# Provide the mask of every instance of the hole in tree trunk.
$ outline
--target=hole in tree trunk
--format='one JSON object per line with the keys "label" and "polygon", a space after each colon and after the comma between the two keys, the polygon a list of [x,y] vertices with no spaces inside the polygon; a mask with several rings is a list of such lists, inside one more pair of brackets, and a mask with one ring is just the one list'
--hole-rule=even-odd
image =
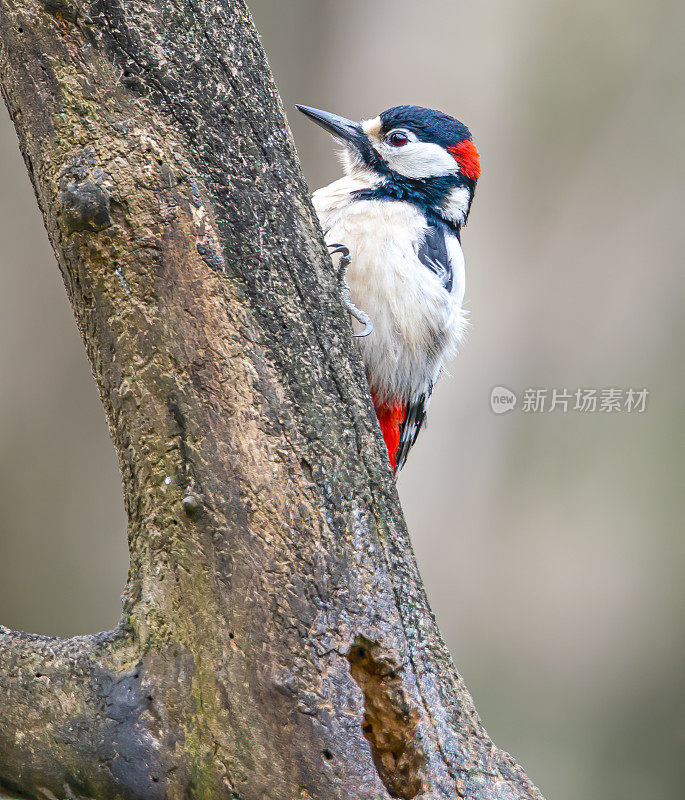
{"label": "hole in tree trunk", "polygon": [[390,796],[404,800],[411,800],[424,791],[423,778],[424,757],[418,740],[417,715],[409,703],[394,660],[389,654],[363,637],[357,637],[347,656],[353,678],[363,692],[365,713],[362,729],[369,744],[376,769]]}

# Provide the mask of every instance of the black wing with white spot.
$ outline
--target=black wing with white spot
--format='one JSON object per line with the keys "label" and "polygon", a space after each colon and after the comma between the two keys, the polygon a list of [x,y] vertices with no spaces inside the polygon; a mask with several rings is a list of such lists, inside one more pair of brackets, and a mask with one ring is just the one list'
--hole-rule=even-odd
{"label": "black wing with white spot", "polygon": [[451,234],[443,223],[428,220],[422,240],[419,244],[418,257],[422,264],[436,275],[446,290],[451,293],[454,279],[453,270],[447,247],[446,236]]}
{"label": "black wing with white spot", "polygon": [[409,451],[414,444],[424,422],[430,401],[432,386],[429,386],[428,390],[419,396],[416,401],[409,405],[405,418],[400,431],[400,439],[395,461],[395,473],[398,473],[406,461]]}

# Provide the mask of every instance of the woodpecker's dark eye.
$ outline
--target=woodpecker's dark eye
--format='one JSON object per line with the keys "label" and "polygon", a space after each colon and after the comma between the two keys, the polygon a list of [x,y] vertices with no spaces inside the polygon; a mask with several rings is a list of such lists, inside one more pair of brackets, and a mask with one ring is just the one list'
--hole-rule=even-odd
{"label": "woodpecker's dark eye", "polygon": [[393,146],[398,147],[405,145],[408,141],[408,136],[404,133],[396,131],[389,135],[388,139],[389,143]]}

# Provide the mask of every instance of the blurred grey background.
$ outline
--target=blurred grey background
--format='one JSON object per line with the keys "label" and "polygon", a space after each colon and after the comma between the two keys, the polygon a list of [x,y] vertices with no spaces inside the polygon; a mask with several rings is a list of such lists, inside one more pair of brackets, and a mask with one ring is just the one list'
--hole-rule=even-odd
{"label": "blurred grey background", "polygon": [[[519,759],[550,800],[679,800],[685,796],[685,684],[682,406],[685,393],[682,360],[684,123],[682,44],[685,4],[676,0],[553,0],[457,2],[252,0],[251,5],[291,122],[307,177],[313,189],[340,174],[332,141],[292,109],[298,101],[356,118],[369,117],[397,103],[416,103],[450,112],[470,125],[482,155],[483,173],[464,241],[472,329],[467,344],[435,392],[429,422],[398,484],[427,589],[439,623],[491,736]],[[66,635],[114,626],[126,573],[125,526],[117,469],[97,394],[4,107],[0,122],[0,623],[36,632]],[[511,388],[648,387],[650,394],[645,413],[492,414],[488,396],[496,384]]]}

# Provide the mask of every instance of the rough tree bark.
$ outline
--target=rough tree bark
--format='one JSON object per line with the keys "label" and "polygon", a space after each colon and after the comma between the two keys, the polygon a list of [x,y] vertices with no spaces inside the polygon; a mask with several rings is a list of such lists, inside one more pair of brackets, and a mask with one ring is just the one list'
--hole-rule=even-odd
{"label": "rough tree bark", "polygon": [[0,0],[0,63],[2,87],[101,394],[120,464],[129,523],[130,569],[120,626],[111,633],[65,640],[0,630],[0,781],[35,798],[240,798],[250,800],[433,798],[541,798],[520,768],[488,738],[437,630],[422,588],[361,369],[268,65],[243,0]]}

